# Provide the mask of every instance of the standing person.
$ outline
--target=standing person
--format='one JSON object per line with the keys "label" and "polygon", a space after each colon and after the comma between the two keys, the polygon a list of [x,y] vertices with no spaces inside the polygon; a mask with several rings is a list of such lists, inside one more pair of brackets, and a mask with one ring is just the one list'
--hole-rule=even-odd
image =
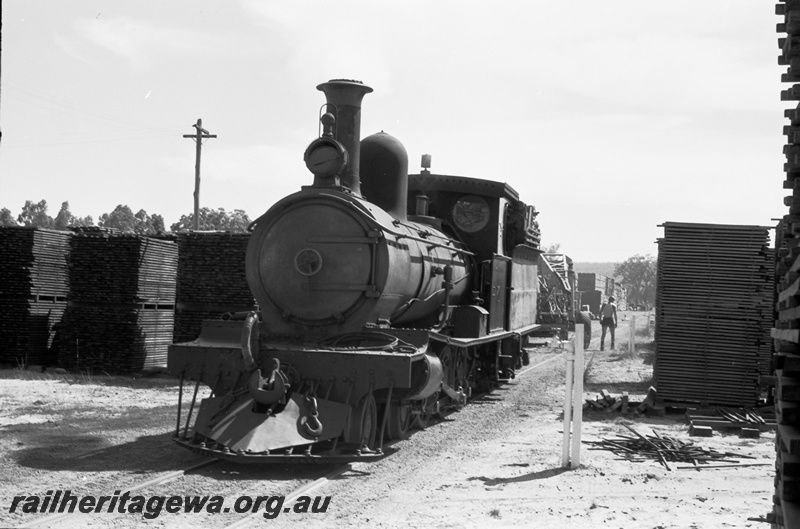
{"label": "standing person", "polygon": [[590,344],[592,333],[591,325],[592,321],[592,316],[590,309],[588,305],[582,305],[580,310],[576,319],[576,324],[584,324],[584,350],[588,350]]}
{"label": "standing person", "polygon": [[599,315],[601,322],[601,339],[600,350],[604,351],[604,343],[607,329],[610,331],[611,349],[615,349],[615,329],[617,326],[617,314],[616,305],[614,304],[615,298],[610,296],[607,303],[605,303],[600,307]]}

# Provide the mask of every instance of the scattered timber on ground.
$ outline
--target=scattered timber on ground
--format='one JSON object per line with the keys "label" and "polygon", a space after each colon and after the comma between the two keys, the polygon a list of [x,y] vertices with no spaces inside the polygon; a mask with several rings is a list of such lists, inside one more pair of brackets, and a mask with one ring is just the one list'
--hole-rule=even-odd
{"label": "scattered timber on ground", "polygon": [[629,426],[623,424],[634,436],[619,435],[613,439],[605,439],[597,441],[584,441],[591,446],[590,450],[608,450],[631,461],[638,462],[650,460],[658,461],[668,470],[673,470],[669,463],[690,463],[693,468],[700,468],[711,463],[723,463],[727,466],[739,464],[739,459],[754,459],[750,456],[728,452],[720,452],[700,447],[690,441],[686,441],[672,437],[660,435],[653,429],[654,436],[644,436]]}

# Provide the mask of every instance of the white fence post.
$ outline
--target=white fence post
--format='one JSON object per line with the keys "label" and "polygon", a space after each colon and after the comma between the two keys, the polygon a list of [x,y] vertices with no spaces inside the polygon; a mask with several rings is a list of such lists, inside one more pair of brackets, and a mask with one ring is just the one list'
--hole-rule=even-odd
{"label": "white fence post", "polygon": [[[574,369],[574,349],[568,343],[565,350],[566,366],[566,386],[563,415],[564,415],[563,428],[562,465],[565,468],[569,465],[570,445],[571,417],[572,407],[572,392]],[[576,336],[577,334],[577,325],[576,327]]]}
{"label": "white fence post", "polygon": [[635,351],[635,325],[636,317],[631,315],[630,324],[630,329],[629,344],[628,351],[630,355],[633,355]]}
{"label": "white fence post", "polygon": [[566,387],[564,405],[564,413],[562,459],[562,467],[577,468],[580,464],[580,453],[583,401],[583,373],[584,369],[583,324],[576,324],[573,338],[567,345],[565,349],[566,361]]}
{"label": "white fence post", "polygon": [[582,422],[583,398],[584,353],[584,345],[583,340],[584,324],[577,324],[575,330],[574,338],[575,350],[573,394],[572,441],[572,452],[570,465],[571,469],[580,467],[580,453]]}

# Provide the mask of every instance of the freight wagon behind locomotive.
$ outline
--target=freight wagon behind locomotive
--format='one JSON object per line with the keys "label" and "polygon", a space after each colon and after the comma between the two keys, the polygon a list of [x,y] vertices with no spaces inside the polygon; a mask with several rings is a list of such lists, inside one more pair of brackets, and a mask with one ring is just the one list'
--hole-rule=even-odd
{"label": "freight wagon behind locomotive", "polygon": [[[432,417],[464,405],[473,392],[485,392],[511,377],[524,362],[523,337],[536,330],[538,237],[537,210],[521,202],[516,191],[502,182],[432,173],[424,156],[422,173],[409,176],[406,150],[398,140],[381,131],[360,141],[361,100],[372,89],[357,81],[335,80],[318,86],[328,99],[320,113],[320,133],[303,156],[314,182],[279,201],[253,223],[245,262],[247,278],[260,312],[226,315],[225,319],[205,321],[198,340],[170,346],[169,371],[181,378],[181,402],[185,379],[196,382],[187,417],[182,417],[180,401],[174,439],[180,445],[209,456],[245,462],[315,461],[380,458],[384,440],[404,438],[412,426],[424,427]],[[211,396],[196,402],[200,383],[212,388]]]}

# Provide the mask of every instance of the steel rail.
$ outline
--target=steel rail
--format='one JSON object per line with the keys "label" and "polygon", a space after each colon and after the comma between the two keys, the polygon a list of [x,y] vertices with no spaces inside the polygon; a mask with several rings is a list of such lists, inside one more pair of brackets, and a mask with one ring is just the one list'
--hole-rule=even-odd
{"label": "steel rail", "polygon": [[[288,495],[284,497],[284,503],[295,501],[298,497],[315,489],[323,486],[333,479],[352,469],[352,463],[346,463],[323,476],[296,489]],[[257,511],[225,527],[224,529],[235,529],[249,526],[257,521],[263,520],[263,512]],[[286,513],[287,506],[284,510]]]}
{"label": "steel rail", "polygon": [[[173,471],[152,479],[130,488],[120,488],[120,491],[128,492],[132,492],[146,488],[153,485],[161,484],[176,480],[195,470],[218,463],[221,460],[211,459],[196,464],[182,470]],[[21,528],[34,527],[45,524],[52,524],[56,522],[60,522],[71,517],[75,517],[91,513],[71,512],[63,512],[30,521],[16,527]]]}
{"label": "steel rail", "polygon": [[[352,469],[353,463],[347,463],[312,482],[302,486],[292,492],[284,498],[284,505],[295,500],[300,496],[313,490],[324,486],[330,481]],[[251,514],[225,527],[224,529],[235,529],[244,528],[261,521],[263,513],[259,511]],[[528,367],[524,370],[519,372],[516,376],[516,379],[531,371],[552,361],[557,358],[562,358],[561,354],[556,353],[553,357]],[[386,447],[393,446],[400,441],[393,441],[383,446]]]}
{"label": "steel rail", "polygon": [[562,358],[562,354],[556,352],[554,356],[548,359],[531,366],[529,366],[525,369],[516,374],[515,378],[517,379],[538,367],[548,363],[557,358]]}

